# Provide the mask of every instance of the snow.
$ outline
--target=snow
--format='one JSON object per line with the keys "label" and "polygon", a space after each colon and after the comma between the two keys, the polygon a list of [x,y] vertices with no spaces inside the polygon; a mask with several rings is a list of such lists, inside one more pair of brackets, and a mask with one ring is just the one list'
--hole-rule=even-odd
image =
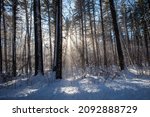
{"label": "snow", "polygon": [[6,83],[0,83],[0,99],[7,99],[36,100],[88,100],[118,100],[116,99],[123,100],[145,100],[150,99],[150,76],[146,73],[148,72],[142,72],[146,74],[138,74],[137,70],[132,68],[131,69],[120,72],[115,75],[115,77],[110,75],[107,76],[107,80],[105,76],[101,75],[96,76],[88,74],[85,75],[85,77],[71,77],[64,79],[60,80],[56,80],[54,79],[55,75],[52,71],[43,76],[40,74],[36,75],[38,76],[26,77],[17,77],[19,78],[13,80]]}

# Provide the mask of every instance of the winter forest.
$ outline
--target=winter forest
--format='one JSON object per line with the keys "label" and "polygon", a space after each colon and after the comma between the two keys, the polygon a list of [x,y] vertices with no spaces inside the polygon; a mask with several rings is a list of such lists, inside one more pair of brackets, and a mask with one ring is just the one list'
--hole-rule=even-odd
{"label": "winter forest", "polygon": [[53,99],[91,99],[130,99],[150,99],[150,0],[0,0],[0,99]]}

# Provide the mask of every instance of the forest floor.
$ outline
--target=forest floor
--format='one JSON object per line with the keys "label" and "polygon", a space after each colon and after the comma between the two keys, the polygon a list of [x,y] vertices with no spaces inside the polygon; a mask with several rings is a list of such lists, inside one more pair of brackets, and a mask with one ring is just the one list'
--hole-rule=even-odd
{"label": "forest floor", "polygon": [[56,80],[52,79],[52,75],[48,74],[47,76],[43,76],[39,75],[35,77],[35,76],[30,77],[32,78],[24,77],[20,77],[12,81],[10,81],[6,83],[0,83],[0,100],[4,99],[5,100],[9,99],[28,100],[80,100],[110,100],[123,100],[145,100],[150,99],[150,75],[146,74],[146,72],[141,74],[137,74],[138,72],[134,69],[130,69],[123,71],[116,74],[115,77],[107,76],[100,76],[102,75],[96,76],[88,74],[84,76],[80,77],[81,76],[72,77],[60,80]]}

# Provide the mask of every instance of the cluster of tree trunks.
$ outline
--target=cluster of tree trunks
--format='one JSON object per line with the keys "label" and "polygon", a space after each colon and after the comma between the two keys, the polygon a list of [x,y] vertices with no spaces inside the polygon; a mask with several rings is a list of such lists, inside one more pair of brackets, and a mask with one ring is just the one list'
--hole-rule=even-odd
{"label": "cluster of tree trunks", "polygon": [[[25,0],[21,1],[21,0],[8,1],[0,0],[0,74],[4,73],[8,74],[9,72],[14,78],[22,69],[22,73],[30,74],[34,71],[36,76],[39,73],[44,75],[44,65],[46,65],[56,73],[56,79],[62,79],[62,66],[67,64],[67,60],[62,60],[66,58],[65,54],[68,50],[66,49],[70,48],[71,54],[70,52],[71,62],[72,66],[75,66],[81,68],[85,71],[87,67],[91,66],[98,67],[102,67],[106,68],[112,65],[118,65],[120,68],[120,70],[124,70],[126,66],[131,65],[137,65],[141,67],[150,65],[150,55],[149,47],[150,43],[149,36],[150,38],[149,25],[149,8],[150,2],[147,0],[144,1],[138,0],[132,3],[129,1],[119,1],[115,2],[114,0],[102,1],[104,0],[79,0],[71,1],[65,4],[69,6],[68,16],[63,16],[62,10],[63,6],[62,0],[46,0],[42,1],[38,0]],[[46,61],[45,48],[48,48],[49,58],[48,62]],[[48,35],[48,47],[46,46],[44,38],[45,35]],[[44,29],[44,24],[48,25],[46,31]],[[22,14],[25,14],[23,18]],[[66,38],[65,35],[65,30],[66,32]],[[34,20],[31,18],[34,17]],[[64,23],[62,22],[64,19]]]}

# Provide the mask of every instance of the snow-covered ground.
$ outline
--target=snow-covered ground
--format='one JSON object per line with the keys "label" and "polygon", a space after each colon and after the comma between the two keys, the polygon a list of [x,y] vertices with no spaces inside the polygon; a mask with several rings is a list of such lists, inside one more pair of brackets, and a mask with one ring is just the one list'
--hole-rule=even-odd
{"label": "snow-covered ground", "polygon": [[35,77],[27,78],[28,77],[21,78],[5,83],[0,83],[0,99],[39,99],[54,100],[58,99],[65,100],[76,100],[80,99],[89,100],[95,100],[120,99],[133,100],[142,99],[150,99],[150,76],[145,73],[145,76],[144,74],[140,75],[137,74],[136,70],[132,69],[129,69],[119,73],[114,77],[110,77],[109,75],[107,79],[105,76],[98,75],[100,76],[93,76],[88,74],[87,73],[85,77],[72,77],[60,80],[55,80],[52,78],[54,74],[49,74],[44,77],[43,76],[39,75]]}

